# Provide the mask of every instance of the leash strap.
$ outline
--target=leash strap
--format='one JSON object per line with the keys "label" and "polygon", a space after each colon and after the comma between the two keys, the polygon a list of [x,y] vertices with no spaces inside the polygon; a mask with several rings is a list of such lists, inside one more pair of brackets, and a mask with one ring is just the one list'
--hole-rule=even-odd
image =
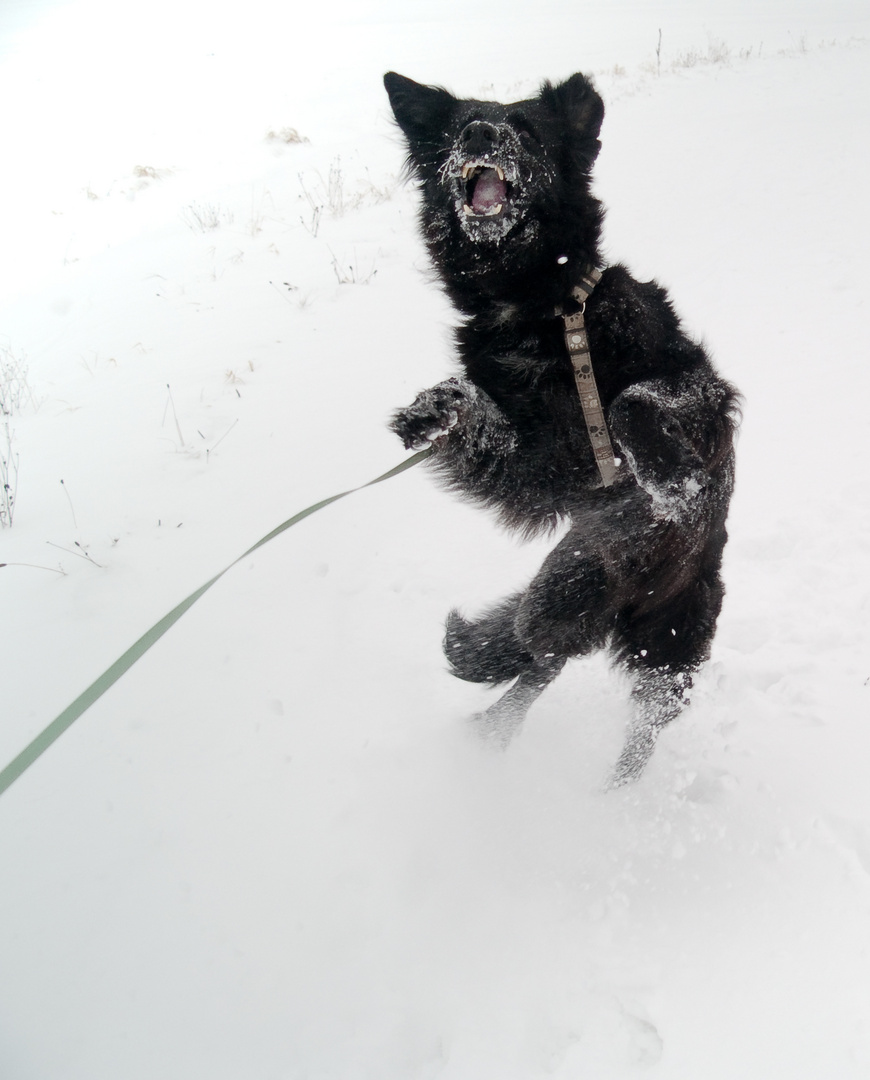
{"label": "leash strap", "polygon": [[430,455],[434,449],[430,446],[420,451],[382,475],[360,486],[329,497],[301,511],[274,529],[174,608],[146,632],[5,767],[0,772],[0,796],[93,704],[131,668],[181,617],[195,602],[235,565],[295,524],[340,499],[398,475]]}
{"label": "leash strap", "polygon": [[585,303],[602,276],[601,270],[591,268],[582,275],[581,282],[573,291],[573,295],[580,305],[580,309],[577,313],[569,315],[562,314],[566,347],[571,361],[581,405],[596,463],[604,486],[608,487],[612,485],[617,474],[617,466],[592,366],[588,335],[585,325]]}

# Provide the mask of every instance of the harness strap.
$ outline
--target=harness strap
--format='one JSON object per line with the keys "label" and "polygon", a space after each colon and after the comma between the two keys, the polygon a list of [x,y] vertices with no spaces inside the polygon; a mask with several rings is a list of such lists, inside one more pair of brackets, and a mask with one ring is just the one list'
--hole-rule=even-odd
{"label": "harness strap", "polygon": [[616,478],[618,467],[608,431],[592,366],[589,342],[584,319],[586,301],[601,278],[602,272],[595,268],[591,268],[582,274],[581,283],[572,290],[572,294],[580,305],[580,311],[569,315],[562,314],[566,347],[571,361],[581,405],[596,463],[604,486],[610,487]]}

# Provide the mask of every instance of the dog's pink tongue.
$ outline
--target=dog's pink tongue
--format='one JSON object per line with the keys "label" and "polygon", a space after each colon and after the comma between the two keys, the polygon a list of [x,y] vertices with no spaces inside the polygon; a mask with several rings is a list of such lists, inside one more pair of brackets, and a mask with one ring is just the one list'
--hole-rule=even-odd
{"label": "dog's pink tongue", "polygon": [[483,213],[506,200],[506,182],[499,178],[495,169],[487,169],[478,179],[473,191],[472,208],[475,212]]}

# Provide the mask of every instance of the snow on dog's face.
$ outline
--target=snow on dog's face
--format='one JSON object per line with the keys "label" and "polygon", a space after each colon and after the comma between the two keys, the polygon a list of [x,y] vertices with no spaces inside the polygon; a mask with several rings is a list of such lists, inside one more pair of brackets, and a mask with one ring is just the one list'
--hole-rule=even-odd
{"label": "snow on dog's face", "polygon": [[531,152],[537,149],[527,123],[506,115],[507,111],[502,105],[480,105],[463,113],[454,125],[458,130],[453,139],[448,156],[439,169],[439,181],[452,198],[454,212],[461,228],[474,241],[499,241],[515,227],[527,220],[535,187],[552,181],[551,171],[543,154]]}
{"label": "snow on dog's face", "polygon": [[538,97],[510,104],[458,99],[441,88],[421,85],[392,72],[385,75],[385,84],[395,116],[409,147],[408,167],[425,185],[424,226],[431,241],[459,231],[469,240],[484,247],[501,244],[509,238],[517,244],[536,241],[542,225],[559,217],[562,202],[576,198],[576,184],[588,182],[589,171],[599,150],[598,135],[603,115],[603,102],[585,77],[577,74],[558,86],[545,83]]}

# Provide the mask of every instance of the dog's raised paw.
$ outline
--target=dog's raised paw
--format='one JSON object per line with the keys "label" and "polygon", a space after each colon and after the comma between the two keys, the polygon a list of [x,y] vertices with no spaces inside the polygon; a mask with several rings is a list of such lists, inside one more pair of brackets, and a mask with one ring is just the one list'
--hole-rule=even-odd
{"label": "dog's raised paw", "polygon": [[452,378],[420,393],[411,405],[395,413],[389,427],[400,437],[406,449],[419,449],[446,436],[461,422],[470,402],[469,394],[458,379]]}

